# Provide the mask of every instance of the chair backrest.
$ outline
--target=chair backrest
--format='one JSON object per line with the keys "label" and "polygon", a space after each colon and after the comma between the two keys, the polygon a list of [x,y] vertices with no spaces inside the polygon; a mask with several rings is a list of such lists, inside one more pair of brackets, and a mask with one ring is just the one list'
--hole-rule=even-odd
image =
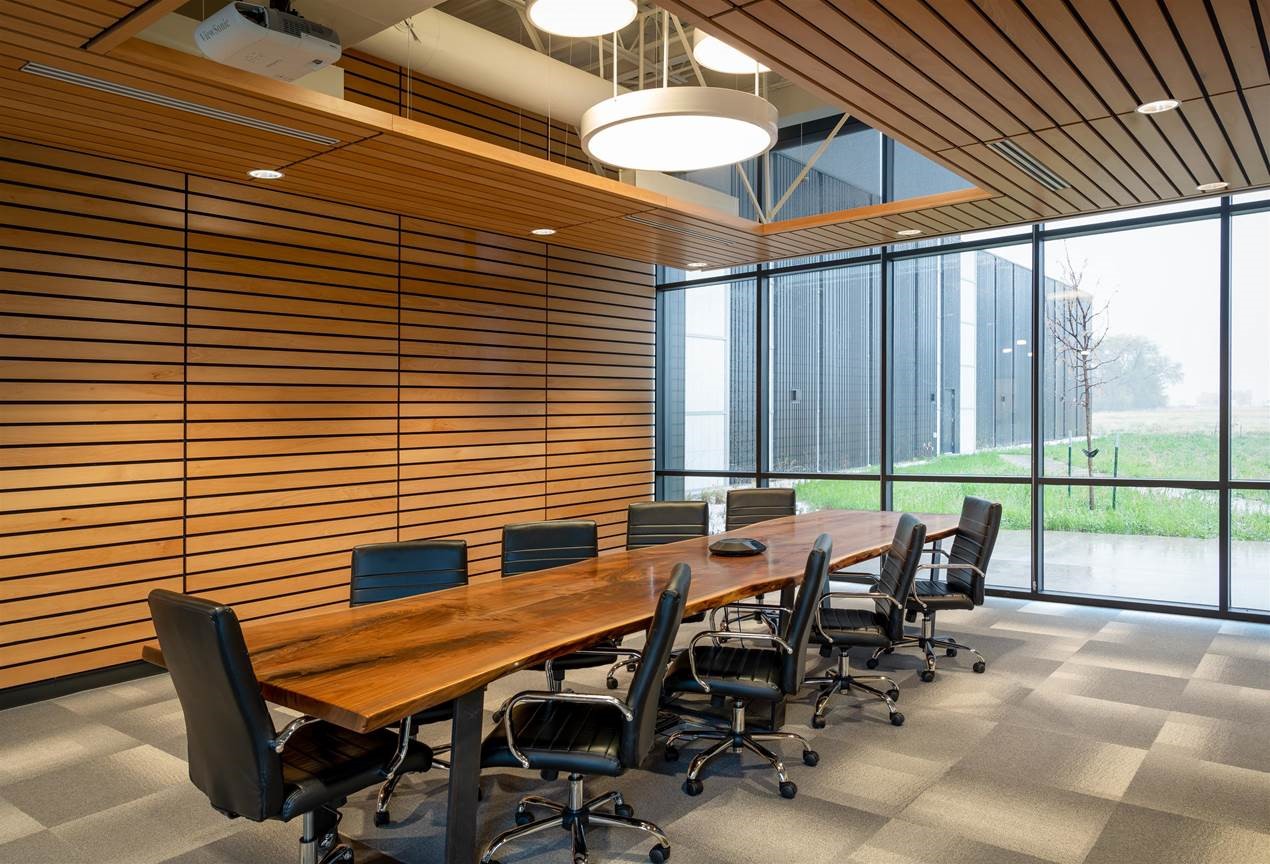
{"label": "chair backrest", "polygon": [[728,490],[726,502],[726,530],[732,530],[760,522],[785,516],[794,515],[796,501],[795,490],[791,488],[753,488]]}
{"label": "chair backrest", "polygon": [[707,502],[701,501],[655,501],[632,503],[628,508],[626,546],[629,550],[664,544],[707,535],[709,515]]}
{"label": "chair backrest", "polygon": [[926,526],[911,514],[901,514],[891,545],[881,563],[878,585],[882,591],[896,598],[898,604],[885,599],[875,600],[875,607],[890,639],[897,640],[903,636],[904,612],[907,599],[911,593],[925,542]]}
{"label": "chair backrest", "polygon": [[504,525],[502,541],[502,577],[513,576],[577,562],[598,556],[597,523],[589,520],[555,520]]}
{"label": "chair backrest", "polygon": [[816,607],[828,584],[828,572],[832,551],[832,541],[828,534],[821,534],[816,540],[807,558],[803,581],[797,590],[790,615],[786,617],[781,636],[793,650],[793,655],[785,654],[782,665],[780,685],[783,692],[788,695],[795,695],[802,687],[806,663],[806,655]]}
{"label": "chair backrest", "polygon": [[276,732],[260,691],[235,613],[229,608],[214,602],[157,588],[149,594],[149,606],[165,663],[170,674],[185,718],[190,779],[217,810],[257,821],[278,815],[283,801],[281,760],[271,745]]}
{"label": "chair backrest", "polygon": [[350,588],[350,604],[354,606],[412,596],[466,584],[468,580],[466,542],[462,540],[422,540],[361,545],[353,549]]}
{"label": "chair backrest", "polygon": [[[986,573],[999,531],[1002,515],[1002,504],[981,498],[968,496],[964,500],[958,528],[946,563],[974,565],[985,575]],[[945,571],[948,584],[968,594],[976,606],[983,604],[985,592],[985,577],[970,570],[950,569]]]}
{"label": "chair backrest", "polygon": [[620,745],[620,759],[627,768],[637,766],[644,758],[653,745],[663,682],[677,633],[681,624],[691,581],[691,573],[688,565],[681,563],[673,567],[669,581],[660,596],[652,623],[647,634],[639,666],[631,682],[627,695],[627,703],[634,715],[633,721],[625,724]]}

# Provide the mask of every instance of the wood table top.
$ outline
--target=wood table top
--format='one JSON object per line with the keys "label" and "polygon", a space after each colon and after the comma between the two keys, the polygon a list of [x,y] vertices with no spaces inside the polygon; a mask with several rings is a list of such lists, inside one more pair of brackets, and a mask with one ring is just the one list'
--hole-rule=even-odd
{"label": "wood table top", "polygon": [[[642,631],[650,625],[657,600],[674,563],[685,562],[693,569],[686,615],[771,591],[801,580],[808,552],[820,532],[834,538],[833,565],[838,568],[873,558],[888,549],[900,514],[892,512],[830,510],[784,517],[732,532],[631,551],[619,550],[573,564],[504,579],[484,581],[415,597],[292,618],[245,623],[242,630],[265,699],[356,731],[370,731],[483,686],[507,674],[611,637]],[[769,549],[762,555],[730,558],[710,555],[707,547],[722,535],[761,539]],[[928,540],[951,536],[957,525],[956,516],[924,515]],[[157,644],[143,646],[144,660],[164,665]]]}

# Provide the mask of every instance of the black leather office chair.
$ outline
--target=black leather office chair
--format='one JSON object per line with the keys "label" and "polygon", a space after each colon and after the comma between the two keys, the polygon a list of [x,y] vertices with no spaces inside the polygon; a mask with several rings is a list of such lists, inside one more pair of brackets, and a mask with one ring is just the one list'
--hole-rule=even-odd
{"label": "black leather office chair", "polygon": [[[698,501],[655,501],[633,503],[628,506],[626,550],[632,550],[671,543],[706,536],[709,532],[709,513],[707,503]],[[609,670],[606,676],[606,687],[616,690],[619,684],[616,674],[623,667],[632,672],[638,664],[638,658],[619,659]],[[685,618],[685,622],[695,623],[705,621],[705,613],[696,613]]]}
{"label": "black leather office chair", "polygon": [[[816,700],[812,721],[812,727],[823,728],[826,724],[825,716],[831,696],[857,688],[876,697],[887,704],[892,724],[902,726],[905,717],[894,707],[900,692],[895,682],[883,675],[852,676],[848,657],[851,648],[861,646],[885,648],[903,640],[906,602],[911,596],[925,541],[926,527],[911,514],[902,514],[891,544],[882,561],[880,573],[867,592],[827,592],[817,608],[812,640],[837,653],[837,667],[828,675],[807,678],[807,683],[822,685]],[[863,609],[836,609],[830,604],[834,598],[871,599],[874,607]],[[871,686],[865,681],[883,681],[890,685],[886,692]]]}
{"label": "black leather office chair", "polygon": [[[984,604],[986,573],[999,531],[1002,515],[1002,504],[981,498],[968,496],[964,500],[957,531],[950,551],[944,552],[936,546],[931,549],[932,563],[919,565],[917,572],[944,571],[945,579],[917,579],[908,605],[907,620],[913,622],[919,613],[922,617],[920,635],[907,635],[887,648],[876,650],[866,664],[876,669],[879,655],[903,648],[916,647],[922,651],[926,666],[918,675],[926,683],[934,680],[936,668],[935,648],[943,648],[947,657],[956,657],[959,650],[968,651],[977,658],[972,667],[974,673],[984,673],[987,661],[974,647],[957,642],[952,636],[940,637],[935,632],[936,612],[945,609],[971,609]],[[938,560],[941,555],[947,560]]]}
{"label": "black leather office chair", "polygon": [[[516,809],[517,826],[502,833],[489,844],[480,860],[489,864],[500,847],[516,839],[549,828],[563,828],[571,832],[573,863],[583,864],[587,861],[586,830],[595,826],[631,828],[650,834],[657,840],[648,857],[656,864],[669,858],[670,841],[657,825],[634,818],[633,810],[616,790],[587,801],[584,794],[585,775],[617,776],[641,764],[653,745],[659,698],[671,649],[681,622],[691,580],[689,566],[678,563],[661,595],[644,646],[643,659],[633,678],[624,702],[611,695],[546,692],[522,692],[510,698],[499,710],[503,721],[484,741],[482,763],[486,767],[568,771],[569,788],[568,803],[560,804],[534,795],[521,799]],[[552,816],[536,823],[534,809],[546,809]],[[611,802],[613,814],[599,811]]]}
{"label": "black leather office chair", "polygon": [[727,494],[725,524],[726,530],[730,531],[760,522],[796,514],[796,494],[794,488],[751,488],[749,489],[730,489]]}
{"label": "black leather office chair", "polygon": [[[696,633],[687,650],[676,658],[666,678],[667,693],[693,693],[724,697],[732,701],[732,724],[727,728],[686,728],[673,732],[666,742],[666,758],[678,759],[678,742],[704,739],[718,742],[692,759],[683,788],[688,795],[699,795],[704,788],[699,776],[707,764],[727,751],[747,749],[766,759],[778,774],[780,795],[793,799],[798,787],[787,777],[782,760],[759,742],[769,740],[794,741],[802,746],[804,763],[813,767],[820,759],[803,737],[791,732],[747,732],[745,726],[745,707],[751,700],[779,701],[798,693],[803,684],[808,639],[819,600],[825,589],[833,544],[827,534],[820,535],[808,556],[803,579],[779,635],[721,630]],[[701,640],[727,637],[728,644],[697,645]],[[746,643],[757,643],[757,647],[746,647]]]}
{"label": "black leather office chair", "polygon": [[[350,585],[350,605],[356,606],[377,602],[404,598],[468,584],[467,543],[462,540],[420,540],[361,545],[353,549]],[[373,823],[383,826],[390,821],[389,803],[402,774],[398,773],[385,781],[379,793]],[[424,725],[451,721],[453,717],[453,704],[448,702],[415,714],[412,721],[415,730]],[[439,757],[450,750],[449,744],[433,748],[433,766],[448,770],[449,762]]]}
{"label": "black leather office chair", "polygon": [[[506,578],[598,557],[598,535],[596,522],[588,520],[556,520],[504,525],[502,540],[502,576]],[[534,667],[547,673],[548,690],[561,691],[567,671],[609,665],[617,656],[638,657],[638,652],[621,648],[617,640],[607,639],[587,648]]]}
{"label": "black leather office chair", "polygon": [[[796,514],[796,494],[794,488],[749,488],[745,489],[730,489],[726,496],[725,530],[731,531],[765,521]],[[728,630],[733,624],[746,620],[756,620],[764,622],[772,632],[779,632],[778,612],[770,610],[753,610],[736,615],[737,606],[725,610],[723,628]],[[764,603],[765,595],[758,595],[756,599],[759,604]]]}
{"label": "black leather office chair", "polygon": [[709,516],[707,503],[702,501],[650,501],[630,504],[628,508],[626,543],[626,550],[632,550],[706,536],[709,532]]}
{"label": "black leather office chair", "polygon": [[302,819],[300,864],[332,864],[353,861],[352,849],[338,842],[339,809],[350,794],[383,782],[390,775],[404,771],[426,771],[433,757],[427,745],[387,730],[362,735],[311,717],[299,717],[277,733],[260,691],[236,616],[230,608],[207,600],[158,589],[149,594],[149,605],[165,663],[173,681],[185,719],[190,779],[215,809],[232,818],[240,816],[254,821]]}

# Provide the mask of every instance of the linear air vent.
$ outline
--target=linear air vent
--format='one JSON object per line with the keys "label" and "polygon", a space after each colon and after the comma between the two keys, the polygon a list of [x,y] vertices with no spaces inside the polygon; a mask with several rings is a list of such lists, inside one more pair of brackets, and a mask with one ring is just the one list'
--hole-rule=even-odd
{"label": "linear air vent", "polygon": [[1057,174],[1042,164],[1013,141],[1005,139],[987,143],[988,147],[996,152],[1026,174],[1051,191],[1058,191],[1063,189],[1070,188],[1070,184]]}
{"label": "linear air vent", "polygon": [[659,230],[730,246],[735,245],[734,242],[720,236],[680,226],[675,224],[652,219],[636,214],[627,214],[622,219],[655,228]]}
{"label": "linear air vent", "polygon": [[146,102],[152,104],[290,137],[322,145],[333,146],[339,143],[339,139],[317,134],[175,98],[33,62],[27,62],[21,67],[22,71],[48,78]]}

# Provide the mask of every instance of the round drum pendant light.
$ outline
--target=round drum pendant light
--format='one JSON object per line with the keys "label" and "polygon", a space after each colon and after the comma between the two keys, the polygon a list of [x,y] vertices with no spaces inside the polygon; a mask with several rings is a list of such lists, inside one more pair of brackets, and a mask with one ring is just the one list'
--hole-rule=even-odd
{"label": "round drum pendant light", "polygon": [[698,29],[693,32],[693,56],[700,65],[715,71],[732,74],[752,74],[769,72],[770,69],[744,53],[719,39]]}
{"label": "round drum pendant light", "polygon": [[724,88],[693,86],[674,86],[629,92],[600,102],[588,109],[580,120],[581,147],[592,157],[614,167],[656,171],[687,171],[736,163],[764,152],[778,140],[778,111],[768,100],[746,92]]}
{"label": "round drum pendant light", "polygon": [[607,35],[623,29],[635,19],[638,9],[634,0],[530,0],[527,6],[528,17],[537,28],[556,35],[579,38]]}

